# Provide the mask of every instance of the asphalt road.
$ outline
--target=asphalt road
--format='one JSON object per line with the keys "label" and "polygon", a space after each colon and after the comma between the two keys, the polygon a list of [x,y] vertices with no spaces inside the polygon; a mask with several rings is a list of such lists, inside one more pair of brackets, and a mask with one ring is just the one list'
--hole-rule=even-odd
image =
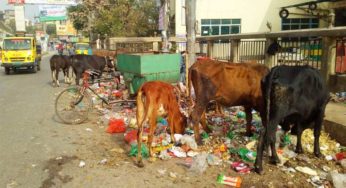
{"label": "asphalt road", "polygon": [[[43,183],[49,175],[48,171],[45,166],[49,160],[58,156],[67,155],[75,150],[74,146],[68,143],[72,143],[75,137],[69,126],[56,122],[54,114],[54,102],[55,96],[62,88],[52,88],[49,65],[49,59],[52,54],[44,56],[41,65],[42,69],[36,73],[32,73],[23,70],[18,73],[13,73],[6,75],[3,68],[0,69],[0,187],[44,187]],[[63,76],[60,77],[63,83]]]}

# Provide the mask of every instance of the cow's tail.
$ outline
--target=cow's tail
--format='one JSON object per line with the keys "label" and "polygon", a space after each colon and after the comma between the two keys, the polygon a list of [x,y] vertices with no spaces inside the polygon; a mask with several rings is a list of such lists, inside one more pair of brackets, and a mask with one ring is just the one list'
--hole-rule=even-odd
{"label": "cow's tail", "polygon": [[275,78],[276,73],[275,68],[274,68],[268,75],[263,78],[266,79],[261,82],[263,88],[264,86],[264,96],[263,96],[265,100],[265,120],[266,124],[265,130],[267,130],[266,140],[268,145],[273,137],[274,138],[275,133],[276,129],[275,127],[269,127],[272,126],[268,123],[270,123],[270,115],[271,97],[271,92],[273,81]]}
{"label": "cow's tail", "polygon": [[136,100],[137,104],[137,114],[136,112],[138,129],[137,134],[137,144],[138,142],[137,149],[137,164],[139,167],[143,167],[144,165],[142,161],[142,155],[141,151],[142,151],[141,147],[142,143],[143,125],[147,115],[147,111],[145,108],[145,94],[141,87],[138,92]]}

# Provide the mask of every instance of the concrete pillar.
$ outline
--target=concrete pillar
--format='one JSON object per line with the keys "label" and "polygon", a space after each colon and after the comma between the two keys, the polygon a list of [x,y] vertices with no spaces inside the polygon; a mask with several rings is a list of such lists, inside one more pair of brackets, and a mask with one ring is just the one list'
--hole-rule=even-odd
{"label": "concrete pillar", "polygon": [[334,70],[333,71],[333,67],[335,67],[335,61],[336,51],[332,48],[336,46],[336,38],[334,37],[323,37],[322,40],[322,47],[321,66],[321,72],[322,76],[327,84],[329,85],[329,82],[330,74],[332,74]]}
{"label": "concrete pillar", "polygon": [[273,38],[268,38],[266,39],[265,48],[265,59],[264,63],[267,67],[272,68],[274,66],[275,62],[275,58],[274,57],[276,56],[272,55],[270,55],[267,53],[268,47],[277,39]]}
{"label": "concrete pillar", "polygon": [[212,58],[213,54],[213,43],[214,45],[213,41],[208,41],[207,44],[207,57]]}
{"label": "concrete pillar", "polygon": [[153,50],[154,52],[158,52],[159,50],[159,43],[156,41],[154,41],[153,44]]}
{"label": "concrete pillar", "polygon": [[235,40],[231,40],[231,55],[230,60],[233,62],[238,62],[239,58],[239,54],[240,40],[238,39],[233,39]]}

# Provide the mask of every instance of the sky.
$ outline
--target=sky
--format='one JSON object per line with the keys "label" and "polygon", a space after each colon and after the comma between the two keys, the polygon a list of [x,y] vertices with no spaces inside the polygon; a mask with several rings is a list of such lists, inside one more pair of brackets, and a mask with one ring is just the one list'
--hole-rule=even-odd
{"label": "sky", "polygon": [[[38,9],[38,5],[25,5],[25,18],[27,19],[34,20],[34,16],[38,16],[39,12]],[[8,0],[0,0],[0,10],[13,9],[14,9],[14,6],[13,5],[9,5],[7,4]]]}

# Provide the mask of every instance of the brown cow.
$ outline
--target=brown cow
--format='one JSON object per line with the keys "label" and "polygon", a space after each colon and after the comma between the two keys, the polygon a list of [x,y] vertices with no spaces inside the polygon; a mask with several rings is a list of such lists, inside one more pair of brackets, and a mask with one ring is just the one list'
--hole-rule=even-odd
{"label": "brown cow", "polygon": [[194,87],[194,90],[196,99],[196,103],[191,114],[191,117],[194,128],[195,138],[197,142],[200,142],[199,127],[198,125],[200,121],[205,131],[210,132],[210,131],[205,122],[205,111],[209,101],[214,100],[219,104],[223,106],[237,106],[241,105],[245,107],[246,118],[247,122],[246,133],[249,137],[251,134],[252,108],[253,108],[263,114],[264,107],[261,90],[261,79],[270,71],[267,67],[263,65],[255,63],[229,63],[212,60],[199,60],[189,68],[189,88]]}
{"label": "brown cow", "polygon": [[168,123],[170,127],[171,140],[174,141],[174,134],[177,133],[181,134],[184,132],[186,125],[186,117],[181,112],[178,103],[176,95],[177,90],[171,85],[167,83],[159,81],[151,81],[143,84],[139,90],[137,96],[136,103],[137,101],[137,113],[138,131],[137,135],[138,147],[137,163],[139,167],[143,167],[141,152],[141,147],[143,127],[143,123],[147,120],[149,121],[149,127],[148,143],[149,153],[151,157],[153,155],[151,146],[156,126],[157,117],[162,116],[160,117],[168,116]]}

